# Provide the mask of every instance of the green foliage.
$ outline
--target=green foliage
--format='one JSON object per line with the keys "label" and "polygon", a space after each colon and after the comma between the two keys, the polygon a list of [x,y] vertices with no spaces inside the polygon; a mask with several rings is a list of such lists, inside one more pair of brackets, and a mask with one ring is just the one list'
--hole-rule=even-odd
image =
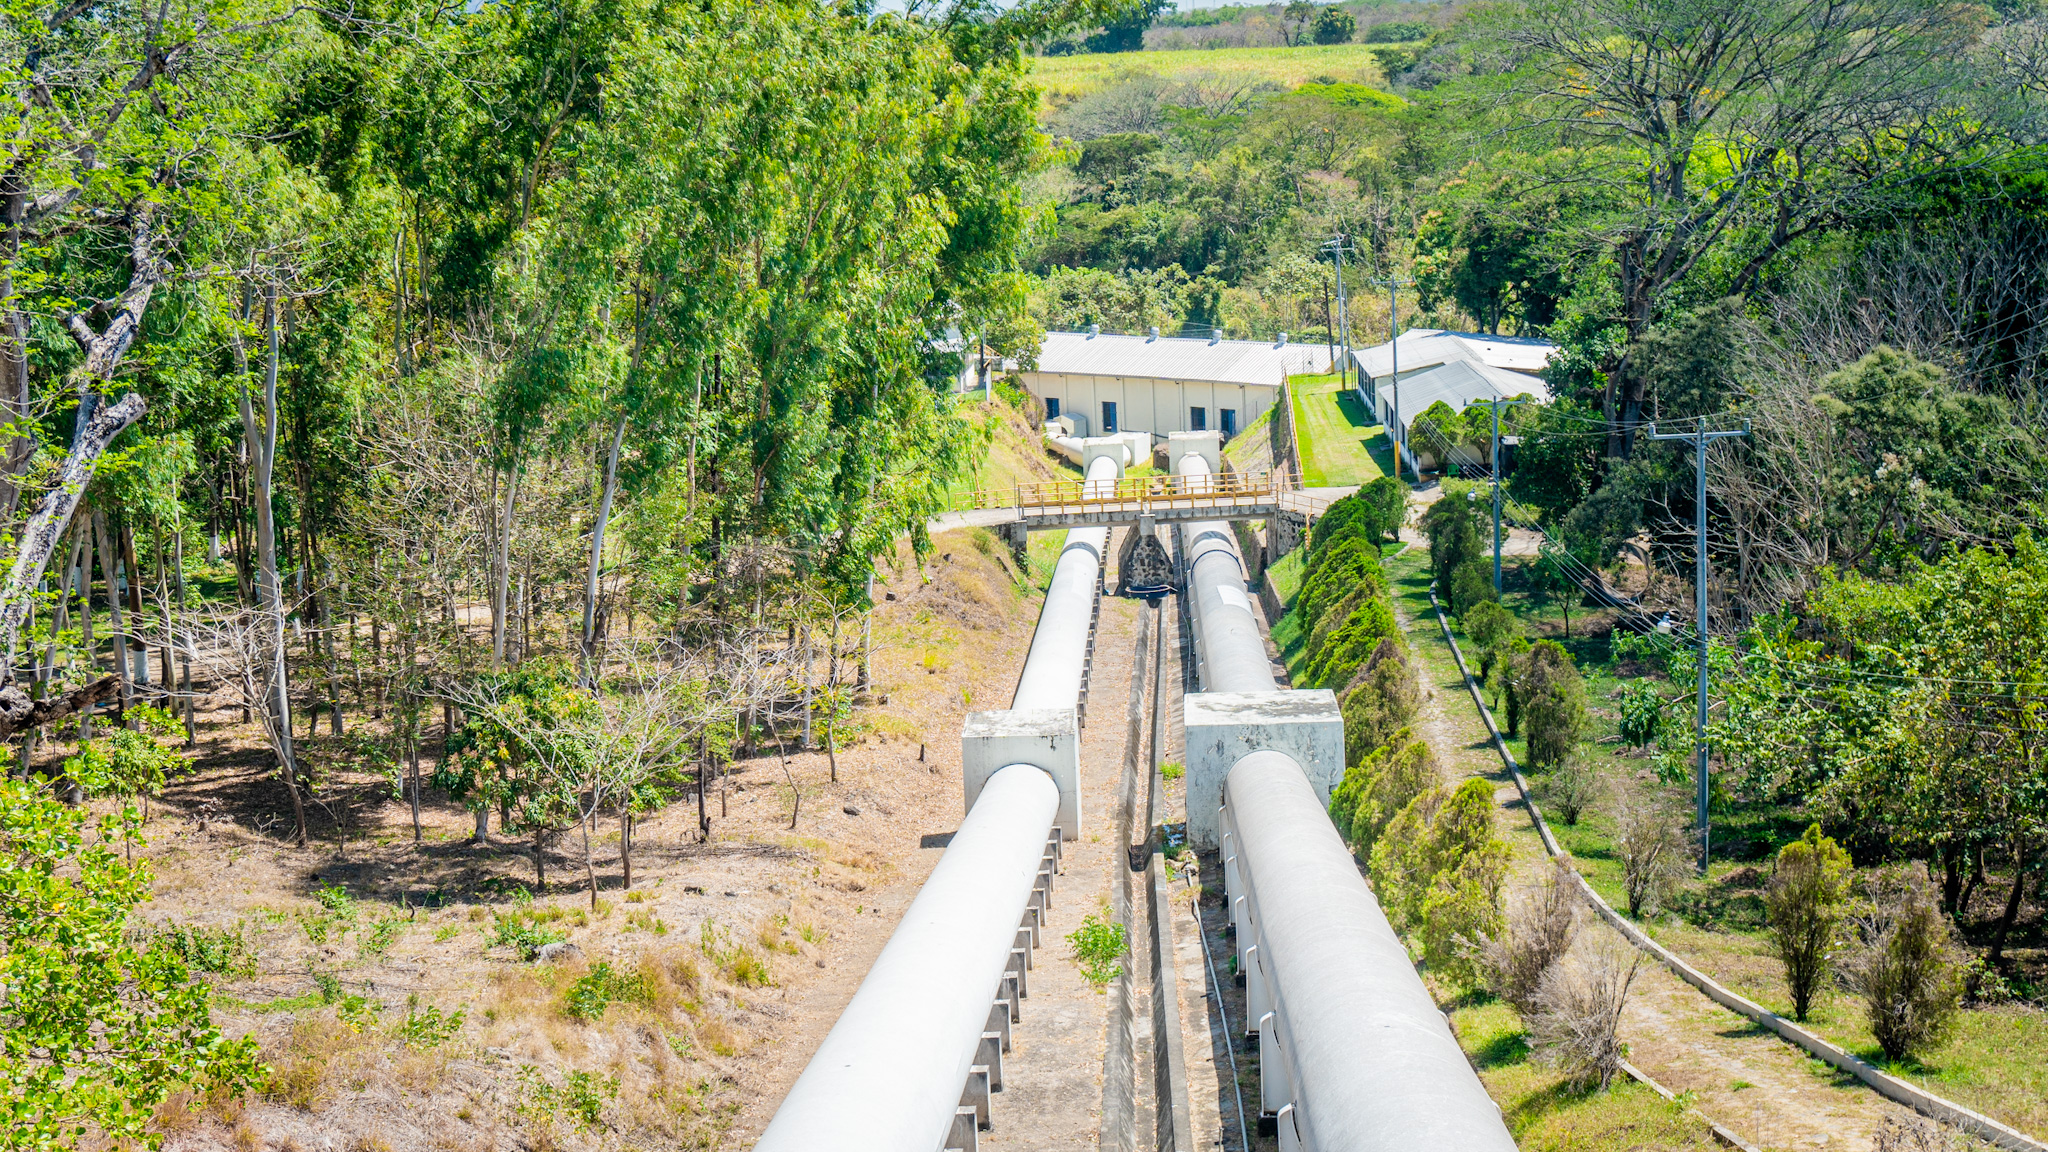
{"label": "green foliage", "polygon": [[1414,722],[1421,700],[1421,691],[1412,668],[1396,637],[1385,637],[1338,695],[1345,732],[1347,765],[1361,764],[1365,757]]}
{"label": "green foliage", "polygon": [[1805,1021],[1814,996],[1827,980],[1848,893],[1851,866],[1849,854],[1813,824],[1800,839],[1781,848],[1765,899],[1773,943],[1786,970],[1786,979],[1797,1019]]}
{"label": "green foliage", "polygon": [[[1406,933],[1422,929],[1426,901],[1436,889],[1440,875],[1456,873],[1470,855],[1498,856],[1504,869],[1505,846],[1494,838],[1492,785],[1483,779],[1472,779],[1453,790],[1436,785],[1414,795],[1387,826],[1370,853],[1369,868],[1381,903],[1396,931]],[[1473,873],[1482,879],[1492,874],[1483,860]],[[1498,877],[1492,880],[1497,897]]]}
{"label": "green foliage", "polygon": [[587,1022],[601,1018],[609,1005],[614,1002],[645,1004],[652,1001],[652,993],[645,977],[638,973],[623,973],[615,971],[607,961],[599,961],[565,991],[563,999],[563,1012],[572,1018]]}
{"label": "green foliage", "polygon": [[194,980],[177,944],[154,941],[140,950],[123,933],[132,910],[150,896],[147,867],[125,865],[110,847],[137,835],[130,817],[107,815],[88,828],[86,812],[59,804],[41,790],[10,778],[0,781],[0,938],[8,943],[0,962],[0,1083],[0,1147],[30,1149],[74,1145],[94,1136],[155,1145],[162,1137],[145,1130],[157,1105],[179,1089],[206,1083],[236,1094],[254,1083],[259,1071],[254,1039],[229,1040],[210,1020],[208,987]]}
{"label": "green foliage", "polygon": [[152,933],[149,944],[153,948],[160,948],[174,955],[191,970],[243,979],[253,977],[257,972],[255,958],[248,945],[242,926],[238,923],[234,928],[210,928],[199,925],[169,925]]}
{"label": "green foliage", "polygon": [[1477,503],[1447,490],[1422,517],[1421,526],[1429,541],[1432,571],[1444,592],[1448,593],[1451,579],[1460,567],[1480,560],[1485,551]]}
{"label": "green foliage", "polygon": [[77,754],[64,761],[64,773],[91,795],[119,797],[159,796],[169,773],[185,761],[168,739],[183,737],[182,723],[160,707],[141,703],[128,709],[126,715],[138,728],[112,727],[96,729],[95,738],[82,744]]}
{"label": "green foliage", "polygon": [[1955,960],[1951,929],[1921,868],[1910,865],[1886,870],[1870,881],[1866,907],[1857,917],[1857,941],[1847,964],[1847,983],[1864,998],[1869,1027],[1886,1055],[1895,1061],[1936,1046],[1954,1025],[1962,990],[1960,967]]}
{"label": "green foliage", "polygon": [[1359,858],[1369,860],[1386,828],[1419,796],[1436,787],[1442,773],[1428,744],[1406,727],[1392,734],[1387,740],[1351,763],[1331,795],[1330,816],[1341,837],[1351,844]]}
{"label": "green foliage", "polygon": [[1431,29],[1427,23],[1407,21],[1392,21],[1372,25],[1362,39],[1367,43],[1400,43],[1424,39],[1430,35]]}
{"label": "green foliage", "polygon": [[1365,662],[1384,642],[1401,635],[1389,600],[1376,589],[1374,594],[1363,597],[1342,625],[1333,631],[1309,664],[1306,671],[1307,683],[1314,686],[1346,686]]}
{"label": "green foliage", "polygon": [[516,1111],[532,1123],[547,1126],[566,1118],[577,1131],[590,1131],[602,1124],[605,1111],[617,1097],[620,1085],[619,1078],[578,1071],[568,1071],[559,1085],[550,1082],[537,1066],[523,1064],[519,1070],[520,1093]]}
{"label": "green foliage", "polygon": [[1484,559],[1473,559],[1463,563],[1453,572],[1448,587],[1448,601],[1453,614],[1462,616],[1476,606],[1498,598],[1492,585],[1490,563]]}
{"label": "green foliage", "polygon": [[1084,917],[1079,927],[1066,937],[1084,976],[1095,988],[1102,989],[1124,972],[1122,960],[1128,950],[1125,925],[1090,914]]}
{"label": "green foliage", "polygon": [[451,1013],[445,1013],[431,1004],[422,1008],[415,993],[408,998],[406,1015],[395,1027],[395,1033],[404,1046],[416,1050],[429,1050],[444,1044],[459,1031],[466,1017],[466,1008],[458,1008]]}
{"label": "green foliage", "polygon": [[516,913],[510,916],[500,915],[495,923],[495,934],[491,941],[491,947],[511,947],[522,961],[530,961],[536,958],[540,949],[545,945],[566,940],[567,930],[539,925],[526,917]]}
{"label": "green foliage", "polygon": [[1321,9],[1311,27],[1311,37],[1316,44],[1325,45],[1346,43],[1352,40],[1356,34],[1357,24],[1355,16],[1347,9],[1332,6]]}
{"label": "green foliage", "polygon": [[1545,640],[1536,642],[1515,664],[1514,686],[1526,724],[1529,758],[1533,766],[1544,768],[1560,764],[1587,734],[1588,718],[1583,679],[1569,654],[1557,642]]}

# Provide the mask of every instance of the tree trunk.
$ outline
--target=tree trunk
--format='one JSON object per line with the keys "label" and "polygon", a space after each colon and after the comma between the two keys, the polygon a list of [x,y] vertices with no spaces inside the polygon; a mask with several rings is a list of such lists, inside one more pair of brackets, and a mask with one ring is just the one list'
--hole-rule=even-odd
{"label": "tree trunk", "polygon": [[622,805],[620,817],[621,829],[621,858],[623,887],[627,890],[631,890],[633,885],[631,861],[631,845],[634,828],[634,820],[630,804]]}
{"label": "tree trunk", "polygon": [[1958,900],[1955,914],[1959,916],[1968,915],[1971,902],[1975,891],[1984,880],[1983,845],[1975,844],[1968,851],[1972,864],[1972,870]]}
{"label": "tree trunk", "polygon": [[125,654],[134,666],[132,680],[137,686],[145,688],[149,686],[147,647],[140,637],[144,618],[141,585],[141,577],[134,540],[132,525],[124,523],[117,531],[117,543],[121,551],[125,577],[129,616],[134,625]]}
{"label": "tree trunk", "polygon": [[581,651],[585,687],[593,686],[596,680],[591,666],[595,660],[596,638],[596,610],[598,601],[604,540],[616,492],[617,470],[627,419],[622,415],[616,425],[607,458],[597,519],[593,526],[591,553],[587,568],[582,624]]}
{"label": "tree trunk", "polygon": [[109,612],[112,629],[110,634],[111,654],[119,688],[120,707],[124,717],[131,704],[127,643],[118,577],[118,553],[114,547],[103,510],[96,509],[90,514],[101,562],[102,577],[108,593]]}
{"label": "tree trunk", "polygon": [[520,469],[516,455],[508,476],[497,543],[497,554],[494,565],[492,594],[493,672],[502,668],[505,654],[507,593],[510,580],[510,541],[514,524]]}
{"label": "tree trunk", "polygon": [[237,391],[245,445],[253,470],[251,499],[256,511],[257,583],[264,618],[264,636],[270,727],[280,770],[288,780],[299,821],[298,846],[306,847],[308,834],[299,789],[300,780],[293,749],[285,639],[283,593],[278,574],[273,503],[274,458],[277,427],[277,380],[279,361],[279,336],[275,285],[266,290],[264,317],[267,344],[263,386],[263,411],[260,425],[244,375],[244,386]]}
{"label": "tree trunk", "polygon": [[536,869],[536,895],[545,893],[546,887],[544,864],[544,828],[537,826],[534,831],[533,846],[533,856]]}
{"label": "tree trunk", "polygon": [[407,739],[407,747],[411,779],[411,812],[416,845],[422,842],[423,836],[421,821],[421,795],[422,779],[418,740],[416,733]]}
{"label": "tree trunk", "polygon": [[594,821],[595,809],[594,796],[591,811],[579,821],[588,886],[590,907],[593,912],[597,911],[598,888],[590,836],[590,825]]}
{"label": "tree trunk", "polygon": [[2017,919],[2027,878],[2025,870],[2026,856],[2024,847],[2016,844],[2012,852],[2013,883],[2002,915],[1998,923],[1987,959],[1994,966],[2000,963],[2007,938]]}

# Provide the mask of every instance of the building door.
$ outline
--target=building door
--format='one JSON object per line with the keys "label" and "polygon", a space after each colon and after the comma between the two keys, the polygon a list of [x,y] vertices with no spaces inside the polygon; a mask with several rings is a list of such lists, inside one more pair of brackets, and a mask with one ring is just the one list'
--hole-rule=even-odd
{"label": "building door", "polygon": [[1046,409],[1046,420],[1049,422],[1058,418],[1061,413],[1060,402],[1058,398],[1047,397],[1045,401]]}
{"label": "building door", "polygon": [[1234,437],[1237,431],[1237,410],[1225,408],[1219,410],[1221,436],[1226,441]]}
{"label": "building door", "polygon": [[1206,407],[1191,407],[1189,428],[1194,431],[1206,431]]}
{"label": "building door", "polygon": [[1117,419],[1117,404],[1113,402],[1102,402],[1102,431],[1104,435],[1113,435],[1118,431]]}

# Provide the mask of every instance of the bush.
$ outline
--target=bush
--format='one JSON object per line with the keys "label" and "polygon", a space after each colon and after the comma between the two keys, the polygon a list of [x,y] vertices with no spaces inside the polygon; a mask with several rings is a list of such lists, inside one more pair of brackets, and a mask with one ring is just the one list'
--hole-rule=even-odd
{"label": "bush", "polygon": [[519,912],[508,916],[500,916],[496,924],[496,932],[491,945],[512,947],[522,961],[533,961],[543,945],[567,940],[567,930],[543,927]]}
{"label": "bush", "polygon": [[1371,589],[1383,597],[1387,588],[1376,548],[1355,535],[1334,543],[1318,560],[1312,557],[1313,571],[1306,571],[1293,608],[1311,625],[1321,620],[1325,611],[1362,588]]}
{"label": "bush", "polygon": [[1474,604],[1459,617],[1460,628],[1479,651],[1481,663],[1480,678],[1483,682],[1488,678],[1503,649],[1517,633],[1516,621],[1498,602],[1488,599]]}
{"label": "bush", "polygon": [[1426,39],[1432,30],[1427,23],[1396,21],[1374,25],[1365,32],[1364,42],[1373,44],[1409,42]]}
{"label": "bush", "polygon": [[1312,554],[1323,549],[1332,541],[1354,533],[1370,536],[1363,528],[1364,522],[1372,516],[1374,509],[1361,491],[1339,499],[1331,504],[1310,529],[1309,546]]}
{"label": "bush", "polygon": [[1509,908],[1499,931],[1474,937],[1474,960],[1489,989],[1528,1019],[1539,1011],[1538,993],[1549,970],[1568,952],[1577,930],[1580,888],[1567,863],[1555,859],[1543,883],[1534,886]]}
{"label": "bush", "polygon": [[600,1019],[612,1002],[650,1003],[652,996],[648,981],[641,973],[617,973],[607,961],[599,961],[565,990],[562,1007],[564,1014],[583,1022]]}
{"label": "bush", "polygon": [[1471,779],[1454,791],[1437,786],[1417,794],[1388,825],[1370,853],[1370,871],[1384,911],[1397,932],[1410,932],[1422,928],[1424,905],[1441,874],[1456,871],[1468,856],[1494,846],[1492,785],[1484,779]]}
{"label": "bush", "polygon": [[1370,859],[1383,832],[1420,795],[1436,788],[1441,774],[1430,746],[1404,728],[1348,769],[1333,792],[1330,807],[1332,820],[1343,839],[1352,844],[1360,859]]}
{"label": "bush", "polygon": [[1424,962],[1442,977],[1467,985],[1478,984],[1480,977],[1474,954],[1474,941],[1502,932],[1501,889],[1509,862],[1509,850],[1504,842],[1490,838],[1483,844],[1465,854],[1455,868],[1438,873],[1423,899],[1420,914],[1420,933]]}
{"label": "bush", "polygon": [[1400,630],[1390,605],[1384,597],[1375,596],[1361,601],[1343,625],[1333,632],[1317,657],[1306,669],[1306,682],[1313,686],[1346,685],[1383,640],[1398,637]]}
{"label": "bush", "polygon": [[1536,641],[1520,660],[1514,674],[1514,688],[1522,718],[1527,722],[1528,755],[1532,765],[1542,768],[1560,764],[1584,737],[1587,725],[1587,710],[1583,681],[1569,654],[1556,641]]}
{"label": "bush", "polygon": [[1359,490],[1353,497],[1362,500],[1370,511],[1362,521],[1368,539],[1377,544],[1397,540],[1406,517],[1407,493],[1405,486],[1395,477],[1380,476]]}
{"label": "bush", "polygon": [[1691,871],[1688,858],[1689,838],[1681,829],[1681,816],[1658,797],[1625,783],[1617,783],[1613,793],[1616,851],[1623,865],[1623,880],[1630,917],[1640,917],[1646,909],[1654,912],[1677,883]]}
{"label": "bush", "polygon": [[1610,939],[1581,960],[1552,966],[1541,982],[1536,997],[1536,1011],[1528,1021],[1531,1046],[1537,1058],[1564,1071],[1576,1088],[1606,1087],[1618,1071],[1626,1053],[1617,1035],[1619,1020],[1641,961],[1641,954],[1625,944]]}
{"label": "bush", "polygon": [[1950,926],[1940,910],[1934,889],[1916,865],[1885,870],[1868,883],[1868,902],[1856,920],[1857,944],[1844,967],[1848,985],[1864,998],[1871,1031],[1888,1058],[1896,1060],[1936,1047],[1954,1022],[1961,995],[1960,969],[1954,954]]}
{"label": "bush", "polygon": [[1084,977],[1096,988],[1101,989],[1123,973],[1122,959],[1127,951],[1126,929],[1123,924],[1104,920],[1092,914],[1084,917],[1080,926],[1066,937]]}
{"label": "bush", "polygon": [[1542,789],[1545,801],[1566,826],[1575,826],[1584,810],[1597,800],[1599,784],[1598,774],[1582,754],[1574,750],[1543,782]]}
{"label": "bush", "polygon": [[1484,552],[1477,509],[1473,502],[1448,492],[1433,503],[1422,518],[1421,526],[1428,537],[1433,574],[1448,594],[1451,576],[1464,564],[1479,559]]}
{"label": "bush", "polygon": [[1850,872],[1850,856],[1814,823],[1800,839],[1784,846],[1778,854],[1774,874],[1764,896],[1773,943],[1785,968],[1796,1019],[1805,1021],[1815,993],[1826,979],[1844,910]]}
{"label": "bush", "polygon": [[1345,736],[1347,765],[1356,765],[1414,721],[1422,697],[1413,672],[1396,638],[1383,638],[1372,654],[1353,676],[1339,697]]}
{"label": "bush", "polygon": [[1665,701],[1652,685],[1642,680],[1633,680],[1622,685],[1619,698],[1619,733],[1628,744],[1638,747],[1645,747],[1657,740],[1662,724]]}
{"label": "bush", "polygon": [[1498,598],[1492,585],[1490,563],[1484,559],[1473,559],[1461,563],[1452,574],[1448,590],[1449,606],[1453,615],[1462,615],[1477,605]]}

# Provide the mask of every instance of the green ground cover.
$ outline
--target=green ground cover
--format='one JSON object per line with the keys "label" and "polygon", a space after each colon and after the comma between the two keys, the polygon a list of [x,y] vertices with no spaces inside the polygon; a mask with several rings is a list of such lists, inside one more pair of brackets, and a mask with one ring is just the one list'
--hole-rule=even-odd
{"label": "green ground cover", "polygon": [[1272,82],[1289,90],[1311,80],[1328,79],[1383,88],[1387,80],[1372,49],[1397,46],[1352,43],[1338,45],[1043,56],[1030,60],[1030,79],[1041,88],[1042,98],[1049,108],[1131,77],[1153,76],[1169,80],[1199,75]]}
{"label": "green ground cover", "polygon": [[1311,487],[1361,485],[1391,472],[1393,465],[1392,451],[1382,425],[1372,422],[1372,416],[1358,398],[1355,390],[1346,386],[1341,373],[1318,376],[1292,376],[1288,382],[1302,467],[1302,483]]}
{"label": "green ground cover", "polygon": [[[1705,876],[1685,884],[1658,914],[1641,921],[1647,933],[1719,981],[1774,1012],[1790,1017],[1793,1006],[1767,932],[1762,895],[1777,846],[1798,837],[1812,817],[1795,806],[1723,803],[1713,810],[1716,856]],[[1967,1009],[1946,1042],[1916,1059],[1888,1062],[1869,1031],[1862,1003],[1837,987],[1824,992],[1806,1026],[1875,1065],[2039,1137],[2048,1127],[2048,1012],[2021,1003]],[[1558,606],[1538,607],[1517,589],[1526,586],[1509,567],[1504,602],[1531,633],[1560,640],[1571,651],[1586,679],[1595,741],[1589,748],[1597,768],[1611,779],[1631,776],[1646,787],[1658,780],[1655,755],[1621,747],[1615,734],[1619,722],[1611,696],[1625,679],[1651,678],[1673,695],[1660,670],[1612,658],[1605,614],[1574,611],[1575,636],[1565,641]],[[1547,813],[1551,829],[1578,869],[1609,904],[1625,912],[1626,902],[1612,824],[1604,806],[1595,804],[1572,826]],[[1418,549],[1387,564],[1390,585],[1416,628],[1410,640],[1449,663],[1428,597],[1427,554]],[[1682,780],[1665,785],[1676,808],[1689,807],[1692,785]],[[1518,759],[1526,758],[1526,744],[1518,737],[1508,741]],[[1453,628],[1471,661],[1477,659],[1454,622]],[[1541,804],[1545,777],[1531,776]],[[1470,707],[1462,692],[1446,706]],[[1832,1070],[1817,1065],[1817,1074],[1833,1076]]]}
{"label": "green ground cover", "polygon": [[1716,1147],[1701,1116],[1664,1100],[1651,1089],[1628,1079],[1618,1079],[1605,1091],[1575,1091],[1558,1072],[1531,1059],[1522,1022],[1511,1005],[1485,998],[1470,997],[1450,1007],[1450,1021],[1462,1047],[1467,1051],[1521,1151],[1599,1152],[1644,1149],[1680,1150]]}

